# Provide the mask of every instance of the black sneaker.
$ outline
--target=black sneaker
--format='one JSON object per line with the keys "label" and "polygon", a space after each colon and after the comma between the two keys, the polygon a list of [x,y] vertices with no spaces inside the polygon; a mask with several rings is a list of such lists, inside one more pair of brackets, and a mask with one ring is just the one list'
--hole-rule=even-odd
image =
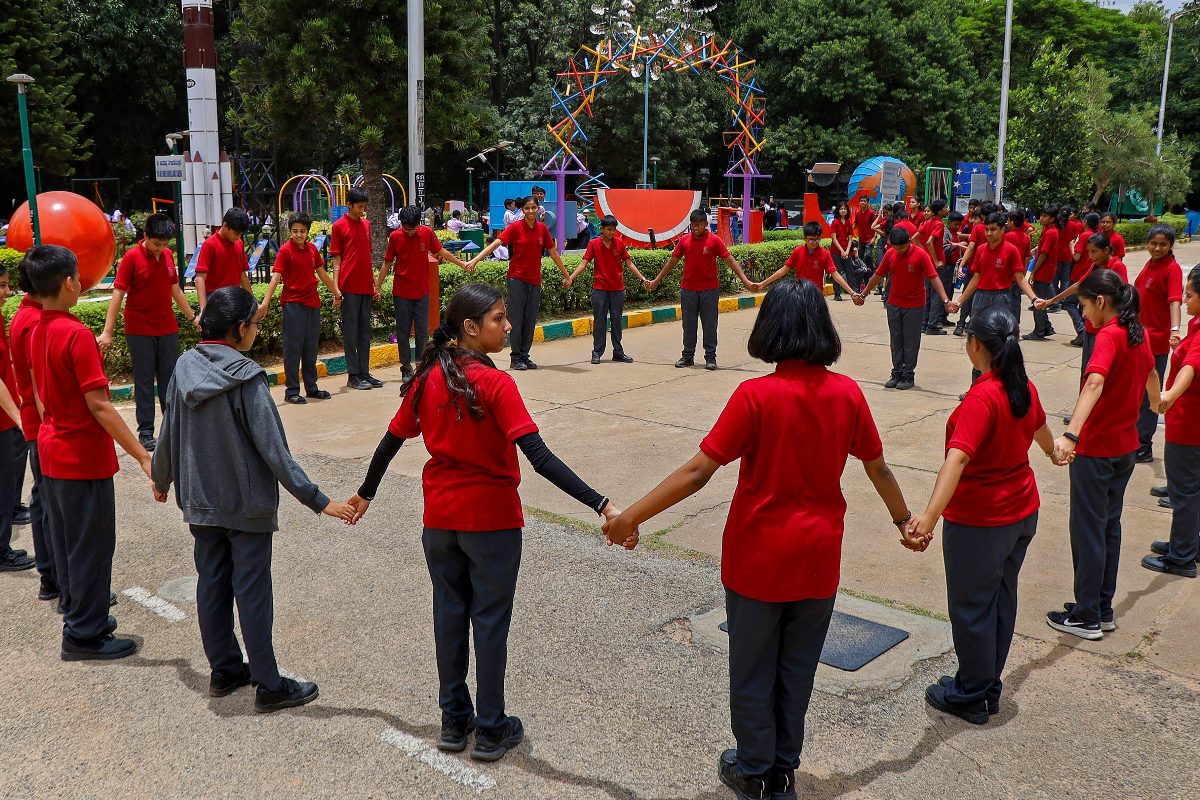
{"label": "black sneaker", "polygon": [[307,401],[302,397],[298,395],[285,395],[284,399],[286,403],[293,404],[306,404]]}
{"label": "black sneaker", "polygon": [[60,656],[63,661],[106,660],[115,660],[132,655],[136,652],[137,646],[135,640],[117,638],[108,634],[95,639],[86,641],[74,640],[64,634],[61,645]]}
{"label": "black sneaker", "polygon": [[927,335],[947,335],[946,331],[940,327],[926,328],[924,332]]}
{"label": "black sneaker", "polygon": [[305,393],[307,397],[312,399],[323,400],[331,399],[331,394],[327,391],[318,389],[314,391]]}
{"label": "black sneaker", "polygon": [[1079,334],[1068,343],[1070,346],[1082,348],[1084,344],[1085,338],[1083,333]]}
{"label": "black sneaker", "polygon": [[634,359],[626,354],[622,353],[620,354],[615,354],[612,358],[613,362],[626,363],[633,363]]}
{"label": "black sneaker", "polygon": [[60,590],[56,582],[51,578],[45,575],[41,576],[38,596],[38,600],[47,601],[60,598]]}
{"label": "black sneaker", "polygon": [[915,384],[913,380],[903,379],[897,383],[895,388],[902,391],[907,390],[914,388]]}
{"label": "black sneaker", "polygon": [[113,607],[113,606],[117,605],[117,597],[115,592],[110,591],[109,596],[109,607]]}
{"label": "black sneaker", "polygon": [[[993,716],[999,713],[999,700],[986,699],[986,706],[988,714]],[[950,676],[941,676],[937,684],[948,690],[954,687],[954,678]]]}
{"label": "black sneaker", "polygon": [[523,725],[518,717],[510,716],[504,726],[488,734],[481,730],[476,731],[475,745],[471,751],[470,757],[475,760],[490,762],[498,761],[511,749],[515,748],[523,741],[524,735]]}
{"label": "black sneaker", "polygon": [[[1117,625],[1111,611],[1106,614],[1103,610],[1101,613],[1100,630],[1103,632],[1111,632],[1117,630]],[[1075,606],[1073,602],[1064,603],[1064,609],[1069,615]]]}
{"label": "black sneaker", "polygon": [[1036,332],[1032,332],[1021,336],[1022,340],[1029,341],[1042,341],[1046,339],[1046,335],[1041,333]]}
{"label": "black sneaker", "polygon": [[795,784],[795,775],[793,770],[787,770],[780,768],[774,768],[769,775],[768,784],[771,800],[797,800],[797,794]]}
{"label": "black sneaker", "polygon": [[213,671],[210,676],[209,693],[210,697],[224,697],[238,689],[253,684],[248,664],[243,663],[240,670],[231,674]]}
{"label": "black sneaker", "polygon": [[963,337],[965,334],[965,326],[961,323],[957,323],[953,331],[953,335],[957,337]]}
{"label": "black sneaker", "polygon": [[28,556],[27,550],[18,548],[12,548],[11,551],[16,556],[24,558],[24,557]]}
{"label": "black sneaker", "polygon": [[692,358],[682,357],[675,363],[675,368],[683,368],[690,367],[694,366],[694,361]]}
{"label": "black sneaker", "polygon": [[1168,486],[1164,485],[1165,486],[1155,486],[1150,489],[1150,495],[1159,498],[1165,498],[1169,496]]}
{"label": "black sneaker", "polygon": [[443,722],[437,746],[440,751],[451,752],[461,752],[466,749],[468,737],[476,728],[476,719],[473,714],[465,720]]}
{"label": "black sneaker", "polygon": [[407,381],[411,379],[414,375],[414,369],[410,366],[403,366],[401,370],[401,375],[402,381]]}
{"label": "black sneaker", "polygon": [[1190,578],[1197,578],[1197,572],[1196,564],[1193,560],[1190,566],[1186,565],[1180,565],[1167,561],[1165,556],[1151,555],[1143,558],[1140,564],[1145,568],[1152,571]]}
{"label": "black sneaker", "polygon": [[1169,510],[1174,508],[1172,501],[1169,497],[1158,498],[1158,506],[1165,509]]}
{"label": "black sneaker", "polygon": [[528,369],[528,367],[523,360],[515,360],[510,363],[510,369],[517,371],[524,371]]}
{"label": "black sneaker", "polygon": [[107,618],[106,624],[102,631],[102,636],[107,636],[114,633],[118,626],[118,620],[113,616],[109,615]]}
{"label": "black sneaker", "polygon": [[760,778],[749,777],[742,774],[737,766],[736,749],[728,749],[723,752],[719,759],[719,778],[722,783],[732,789],[739,800],[771,800],[771,793],[766,782]]}
{"label": "black sneaker", "polygon": [[359,390],[370,390],[375,388],[372,384],[365,380],[361,379],[356,379],[348,382],[347,386],[352,389]]}
{"label": "black sneaker", "polygon": [[976,725],[981,725],[988,722],[989,716],[986,703],[982,701],[969,707],[953,704],[946,699],[946,687],[941,682],[928,686],[925,693],[926,703],[938,710],[952,715]]}
{"label": "black sneaker", "polygon": [[1135,456],[1135,463],[1151,463],[1154,461],[1153,452],[1151,446],[1137,449]]}
{"label": "black sneaker", "polygon": [[152,437],[139,437],[139,442],[147,452],[153,453],[156,448],[156,438]]}
{"label": "black sneaker", "polygon": [[525,357],[524,362],[527,369],[532,370],[536,370],[539,368],[537,364],[530,359],[529,357]]}
{"label": "black sneaker", "polygon": [[23,525],[30,524],[32,519],[30,510],[25,504],[21,503],[14,507],[12,525]]}
{"label": "black sneaker", "polygon": [[1047,613],[1047,624],[1054,629],[1069,634],[1088,640],[1099,640],[1103,638],[1103,633],[1098,622],[1085,622],[1074,617],[1068,612],[1054,612]]}
{"label": "black sneaker", "polygon": [[315,700],[320,695],[316,683],[296,681],[290,678],[283,678],[280,687],[274,691],[266,691],[261,685],[257,687],[254,706],[257,713],[267,713],[283,709],[302,706]]}
{"label": "black sneaker", "polygon": [[893,389],[897,387],[900,381],[899,377],[893,376],[885,382],[884,387],[885,388]]}
{"label": "black sneaker", "polygon": [[715,371],[719,368],[717,363],[715,359],[711,360],[706,360],[705,365],[705,370],[710,371]]}
{"label": "black sneaker", "polygon": [[15,550],[10,550],[9,552],[0,557],[0,572],[21,571],[32,569],[35,564],[34,560],[26,555],[20,554]]}
{"label": "black sneaker", "polygon": [[590,363],[593,365],[597,365],[601,363],[601,359],[600,355],[593,353],[591,357]]}
{"label": "black sneaker", "polygon": [[364,374],[363,379],[367,382],[374,388],[382,388],[384,385],[384,383],[369,373],[365,375]]}

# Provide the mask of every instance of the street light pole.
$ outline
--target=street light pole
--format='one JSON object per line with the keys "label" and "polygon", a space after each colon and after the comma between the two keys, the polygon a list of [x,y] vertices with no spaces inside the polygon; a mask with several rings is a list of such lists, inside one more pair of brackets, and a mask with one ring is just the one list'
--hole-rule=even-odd
{"label": "street light pole", "polygon": [[35,246],[42,245],[37,200],[36,183],[32,155],[26,95],[26,86],[35,80],[27,74],[17,73],[7,77],[6,81],[17,85],[18,97],[19,122],[21,131],[23,167],[27,193],[33,242]]}
{"label": "street light pole", "polygon": [[1156,155],[1161,156],[1162,143],[1164,132],[1164,122],[1170,65],[1171,52],[1173,40],[1173,29],[1176,19],[1185,12],[1178,12],[1170,15],[1168,19],[1168,37],[1166,47],[1164,63],[1164,69],[1161,90],[1157,130]]}
{"label": "street light pole", "polygon": [[467,167],[469,184],[468,191],[468,201],[467,205],[469,216],[473,211],[473,173],[474,169],[471,165]]}
{"label": "street light pole", "polygon": [[645,81],[644,92],[644,116],[643,149],[642,182],[643,187],[647,184],[648,141],[649,119],[649,99],[650,77],[650,66],[648,62],[644,67],[644,77]]}
{"label": "street light pole", "polygon": [[1004,44],[1003,49],[1002,75],[996,181],[996,196],[995,201],[999,206],[1002,202],[1004,183],[1004,160],[1007,130],[1008,104],[1010,77],[1011,47],[1013,20],[1013,0],[1007,0],[1006,4]]}
{"label": "street light pole", "polygon": [[655,156],[650,159],[653,166],[653,180],[652,182],[653,188],[657,189],[657,167],[661,157]]}

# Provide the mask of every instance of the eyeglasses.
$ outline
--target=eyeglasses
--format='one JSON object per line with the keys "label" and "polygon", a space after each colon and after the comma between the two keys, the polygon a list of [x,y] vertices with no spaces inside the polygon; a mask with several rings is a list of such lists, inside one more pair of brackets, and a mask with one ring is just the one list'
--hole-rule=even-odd
{"label": "eyeglasses", "polygon": [[257,329],[261,331],[265,325],[265,321],[256,321],[252,323]]}

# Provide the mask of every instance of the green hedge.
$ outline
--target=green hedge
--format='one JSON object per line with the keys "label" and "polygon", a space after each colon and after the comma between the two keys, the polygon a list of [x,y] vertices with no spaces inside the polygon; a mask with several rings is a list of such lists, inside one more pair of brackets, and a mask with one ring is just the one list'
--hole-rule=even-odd
{"label": "green hedge", "polygon": [[763,242],[787,241],[804,240],[804,235],[802,229],[776,229],[774,230],[768,230],[763,232]]}
{"label": "green hedge", "polygon": [[[584,271],[570,289],[565,289],[556,266],[547,257],[543,262],[543,289],[541,312],[544,317],[578,316],[591,311],[591,268]],[[472,275],[453,265],[440,265],[439,272],[443,308],[458,288],[469,282],[482,282],[506,291],[507,262],[489,261],[481,263]],[[751,261],[745,268],[751,281],[762,280],[781,267],[794,248],[792,243],[773,242],[730,247],[734,258]],[[682,267],[677,266],[654,293],[646,292],[639,282],[627,275],[627,301],[630,305],[671,303],[678,299]],[[250,352],[251,357],[258,358],[282,352],[282,310],[276,300],[271,306],[263,328]],[[106,370],[110,376],[128,376],[132,370],[124,335],[123,318],[119,315],[113,339],[113,345],[106,358]],[[372,306],[372,327],[378,339],[386,339],[394,330],[394,309],[390,279],[384,284],[382,301]],[[333,308],[332,299],[324,285],[318,287],[322,303],[321,340],[336,340],[340,338],[339,312]],[[643,274],[652,279],[670,257],[667,250],[631,250],[629,254]],[[108,302],[91,302],[77,305],[72,312],[95,333],[102,333]],[[194,346],[198,340],[198,333],[176,310],[182,350]],[[740,293],[745,289],[729,269],[722,264],[719,269],[722,293]],[[20,298],[14,296],[3,306],[6,325],[19,306]],[[564,265],[572,272],[579,264],[580,256],[563,256]],[[267,286],[260,284],[251,289],[261,303]],[[0,248],[0,260],[5,258],[5,251]],[[195,306],[194,293],[188,295]]]}

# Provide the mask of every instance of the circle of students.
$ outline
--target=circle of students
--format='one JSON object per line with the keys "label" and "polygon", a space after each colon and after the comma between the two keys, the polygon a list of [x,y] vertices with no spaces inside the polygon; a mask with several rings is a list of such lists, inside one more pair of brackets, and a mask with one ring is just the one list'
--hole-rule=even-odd
{"label": "circle of students", "polygon": [[[844,205],[834,222],[833,254],[821,247],[819,226],[805,226],[805,239],[776,274],[753,284],[699,211],[658,276],[640,274],[606,217],[579,270],[567,274],[532,197],[495,241],[512,249],[507,296],[487,284],[467,283],[450,298],[441,324],[426,342],[429,256],[472,270],[487,248],[466,264],[444,250],[413,208],[403,209],[379,275],[372,271],[364,196],[350,192],[350,213],[333,226],[333,279],[307,236],[308,218],[295,216],[262,304],[248,291],[239,215],[233,211],[199,257],[199,315],[180,291],[168,246],[174,224],[157,215],[119,265],[105,330],[97,339],[70,312],[81,292],[74,255],[53,244],[31,248],[19,266],[23,298],[1,352],[0,435],[14,458],[30,453],[34,559],[10,548],[11,518],[3,532],[3,568],[39,570],[41,599],[59,601],[63,660],[117,659],[135,652],[108,612],[115,537],[114,439],[151,478],[155,499],[165,503],[170,486],[195,539],[198,619],[214,697],[254,684],[256,709],[263,712],[310,703],[318,687],[280,675],[272,648],[271,535],[277,528],[277,483],[312,510],[355,524],[368,513],[389,463],[406,440],[420,435],[430,458],[424,470],[423,546],[431,579],[443,751],[463,751],[474,733],[473,759],[497,760],[523,740],[523,723],[505,709],[504,672],[522,542],[519,448],[538,473],[602,517],[607,543],[634,549],[640,524],[701,489],[722,465],[743,461],[724,535],[722,569],[730,636],[730,713],[736,746],[719,756],[719,776],[740,798],[794,798],[806,712],[836,593],[845,507],[839,481],[849,455],[859,459],[907,549],[925,551],[940,518],[957,672],[926,689],[930,706],[979,725],[998,712],[1016,615],[1018,573],[1038,522],[1039,495],[1027,453],[1033,441],[1054,464],[1069,466],[1073,597],[1046,617],[1051,628],[1090,640],[1113,630],[1123,495],[1137,461],[1148,461],[1157,413],[1166,413],[1166,468],[1173,518],[1169,540],[1153,543],[1143,567],[1194,578],[1200,537],[1200,336],[1200,267],[1183,279],[1167,225],[1150,229],[1147,264],[1131,287],[1111,219],[1048,206],[1032,260],[1024,212],[1005,214],[985,202],[964,218],[937,201],[915,219],[902,206],[878,216],[864,203],[853,223]],[[683,367],[693,364],[699,320],[707,368],[716,369],[717,259],[724,261],[749,290],[769,286],[749,339],[748,352],[776,369],[739,385],[694,457],[624,512],[576,475],[544,443],[511,375],[491,360],[509,344],[513,370],[528,369],[545,250],[570,284],[588,263],[595,265],[593,364],[605,353],[605,321],[612,319],[613,360],[628,363],[620,338],[625,267],[653,290],[682,259]],[[317,280],[325,282],[341,309],[351,388],[378,385],[368,369],[370,306],[393,268],[403,396],[357,492],[344,503],[328,499],[291,458],[263,368],[246,357],[281,280],[288,402],[300,402],[300,374],[309,398],[329,397],[316,386]],[[829,370],[842,351],[823,291],[825,274],[860,306],[885,279],[893,368],[886,387],[912,388],[921,334],[940,334],[954,312],[974,379],[946,423],[945,457],[924,510],[913,513],[887,463],[870,407],[856,381]],[[1034,301],[1034,341],[1055,335],[1048,314],[1065,307],[1083,350],[1080,395],[1057,438],[1025,369],[1019,340],[1020,294]],[[121,304],[137,389],[137,436],[113,409],[102,362]],[[201,330],[201,343],[180,356],[171,299]],[[478,680],[474,700],[467,684],[469,634],[473,629]],[[6,481],[0,512],[13,506],[21,483]],[[238,604],[245,654],[234,637],[232,606]],[[1180,336],[1180,305],[1192,315],[1191,336]],[[414,326],[420,358],[413,367],[406,344]],[[154,439],[154,383],[164,414]],[[10,276],[0,274],[0,297],[8,297]],[[955,301],[955,279],[970,278]],[[799,485],[780,476],[808,475]]]}

